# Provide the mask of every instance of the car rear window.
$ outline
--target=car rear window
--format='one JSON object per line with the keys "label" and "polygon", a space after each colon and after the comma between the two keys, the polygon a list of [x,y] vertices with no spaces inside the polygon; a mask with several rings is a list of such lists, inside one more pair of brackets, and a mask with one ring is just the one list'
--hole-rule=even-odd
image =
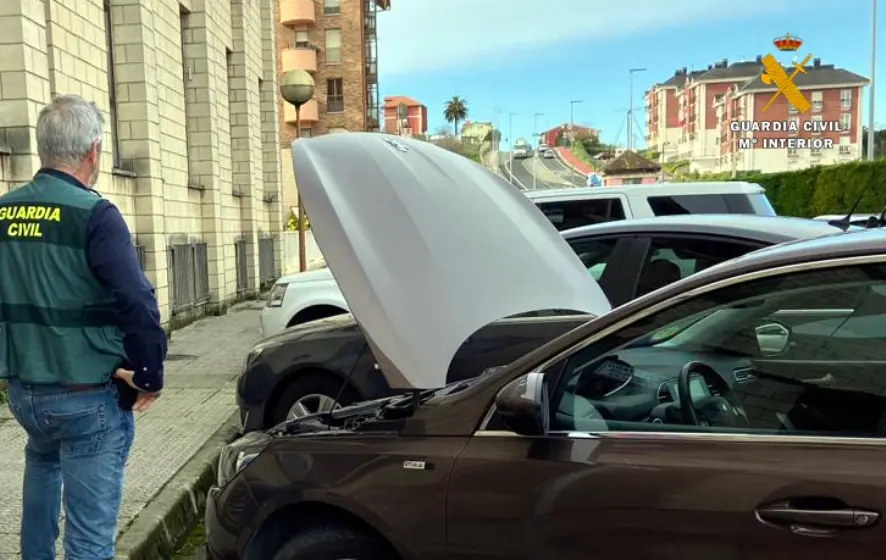
{"label": "car rear window", "polygon": [[769,216],[777,215],[765,194],[714,194],[694,195],[648,196],[648,202],[655,216],[677,215],[684,214],[753,214]]}
{"label": "car rear window", "polygon": [[559,231],[570,229],[592,224],[625,219],[624,206],[619,198],[595,198],[593,199],[537,203],[538,207]]}

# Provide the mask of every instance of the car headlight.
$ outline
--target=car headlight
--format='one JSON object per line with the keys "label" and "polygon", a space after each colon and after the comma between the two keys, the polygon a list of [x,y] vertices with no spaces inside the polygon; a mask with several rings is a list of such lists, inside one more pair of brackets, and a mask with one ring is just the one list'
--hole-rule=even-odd
{"label": "car headlight", "polygon": [[271,289],[269,293],[267,304],[268,307],[278,307],[282,306],[283,301],[288,285],[287,283],[276,283]]}
{"label": "car headlight", "polygon": [[223,449],[219,457],[217,481],[219,487],[223,487],[251,462],[256,459],[271,441],[272,437],[264,432],[252,432],[228,445]]}

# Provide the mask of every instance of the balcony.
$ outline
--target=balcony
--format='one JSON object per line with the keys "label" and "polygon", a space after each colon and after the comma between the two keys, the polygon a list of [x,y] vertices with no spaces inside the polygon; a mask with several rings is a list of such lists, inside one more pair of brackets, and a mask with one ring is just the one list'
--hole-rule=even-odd
{"label": "balcony", "polygon": [[284,49],[282,52],[282,68],[283,72],[294,70],[304,70],[313,73],[317,71],[317,53],[315,49],[311,47],[304,48],[298,47],[294,48]]}
{"label": "balcony", "polygon": [[282,0],[280,3],[280,20],[281,24],[289,26],[306,25],[314,24],[316,20],[315,5],[314,0]]}
{"label": "balcony", "polygon": [[[319,119],[318,112],[318,104],[316,100],[312,99],[302,106],[300,112],[301,125],[316,123]],[[284,121],[289,124],[294,125],[296,124],[296,112],[294,106],[288,103],[284,103]]]}

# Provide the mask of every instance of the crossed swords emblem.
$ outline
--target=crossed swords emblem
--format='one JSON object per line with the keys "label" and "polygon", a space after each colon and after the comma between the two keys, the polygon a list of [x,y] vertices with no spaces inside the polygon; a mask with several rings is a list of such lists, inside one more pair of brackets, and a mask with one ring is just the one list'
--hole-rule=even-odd
{"label": "crossed swords emblem", "polygon": [[801,73],[806,73],[805,66],[811,58],[812,54],[807,55],[801,63],[793,62],[794,70],[789,77],[779,62],[770,53],[761,59],[765,70],[761,75],[761,79],[765,85],[774,85],[779,89],[763,108],[761,112],[765,112],[780,95],[784,95],[790,104],[800,112],[804,113],[810,109],[810,103],[793,82],[794,78]]}

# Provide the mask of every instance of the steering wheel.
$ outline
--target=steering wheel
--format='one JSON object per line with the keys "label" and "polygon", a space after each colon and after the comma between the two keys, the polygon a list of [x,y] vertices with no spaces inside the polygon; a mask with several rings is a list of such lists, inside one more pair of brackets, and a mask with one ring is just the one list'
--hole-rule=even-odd
{"label": "steering wheel", "polygon": [[[680,411],[684,422],[691,425],[701,426],[748,427],[749,422],[740,403],[736,397],[731,387],[726,381],[714,368],[700,361],[692,361],[684,365],[680,373],[677,384]],[[701,377],[705,383],[713,387],[720,394],[705,397],[694,402],[692,398],[690,387],[690,381],[693,376]]]}

